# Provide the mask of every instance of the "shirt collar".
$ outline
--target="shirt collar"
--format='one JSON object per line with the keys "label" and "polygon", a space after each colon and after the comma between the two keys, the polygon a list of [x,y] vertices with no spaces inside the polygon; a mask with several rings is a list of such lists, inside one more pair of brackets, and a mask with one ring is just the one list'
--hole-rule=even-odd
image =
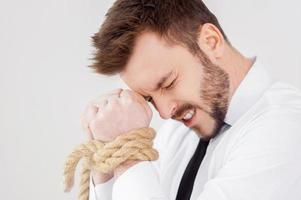
{"label": "shirt collar", "polygon": [[255,57],[254,60],[255,60],[252,66],[238,87],[234,93],[229,103],[229,106],[224,121],[228,124],[232,126],[235,122],[255,104],[271,84],[272,83],[272,79],[258,58]]}

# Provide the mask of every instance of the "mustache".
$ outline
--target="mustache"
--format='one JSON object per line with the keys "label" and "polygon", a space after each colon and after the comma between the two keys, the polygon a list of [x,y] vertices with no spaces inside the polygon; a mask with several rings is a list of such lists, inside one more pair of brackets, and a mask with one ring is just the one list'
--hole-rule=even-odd
{"label": "mustache", "polygon": [[178,119],[188,110],[196,108],[197,107],[190,104],[183,104],[175,113],[172,117],[172,119]]}

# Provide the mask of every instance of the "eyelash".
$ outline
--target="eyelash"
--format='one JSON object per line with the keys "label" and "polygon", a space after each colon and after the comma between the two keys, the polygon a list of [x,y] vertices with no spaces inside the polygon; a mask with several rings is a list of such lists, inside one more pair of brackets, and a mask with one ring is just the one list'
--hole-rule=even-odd
{"label": "eyelash", "polygon": [[175,81],[175,80],[171,82],[171,84],[163,88],[164,89],[171,89]]}
{"label": "eyelash", "polygon": [[[171,81],[173,82],[169,85],[163,88],[164,89],[169,90],[167,89],[171,89],[174,85],[175,80],[173,81]],[[149,96],[145,98],[147,100],[145,101],[152,102],[152,97]]]}

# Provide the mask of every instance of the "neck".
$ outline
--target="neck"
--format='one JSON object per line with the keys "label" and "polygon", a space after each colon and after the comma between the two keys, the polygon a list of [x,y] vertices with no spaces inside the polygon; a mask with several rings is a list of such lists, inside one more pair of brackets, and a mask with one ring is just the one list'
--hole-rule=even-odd
{"label": "neck", "polygon": [[228,73],[229,77],[230,84],[229,93],[229,103],[236,90],[239,86],[246,75],[253,64],[254,60],[250,58],[248,58],[244,56],[238,51],[232,47],[228,46],[229,50],[222,63],[221,62],[221,66],[224,66],[224,70]]}

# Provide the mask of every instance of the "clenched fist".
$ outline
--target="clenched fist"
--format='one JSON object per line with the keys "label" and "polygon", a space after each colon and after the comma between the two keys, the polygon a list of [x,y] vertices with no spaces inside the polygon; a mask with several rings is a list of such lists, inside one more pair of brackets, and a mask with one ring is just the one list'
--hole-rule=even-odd
{"label": "clenched fist", "polygon": [[90,139],[96,139],[104,141],[112,141],[118,136],[131,130],[144,127],[149,127],[152,116],[152,112],[150,107],[142,96],[132,91],[128,90],[117,89],[109,93],[105,94],[94,100],[87,106],[85,110],[81,116],[81,122],[84,129],[87,132]]}

